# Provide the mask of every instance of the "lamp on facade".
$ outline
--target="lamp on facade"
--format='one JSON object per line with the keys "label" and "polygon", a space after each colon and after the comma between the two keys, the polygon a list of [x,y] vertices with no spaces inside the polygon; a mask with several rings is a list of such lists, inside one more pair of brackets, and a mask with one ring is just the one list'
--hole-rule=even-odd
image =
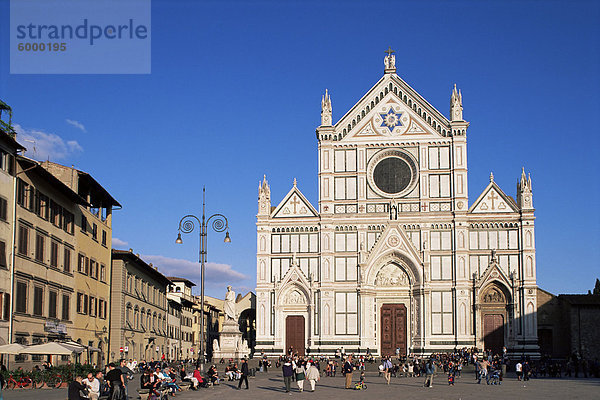
{"label": "lamp on facade", "polygon": [[179,223],[179,229],[176,241],[177,244],[182,244],[181,232],[186,233],[191,233],[195,227],[194,219],[198,224],[199,228],[199,262],[201,266],[201,285],[200,289],[201,293],[200,344],[199,348],[197,365],[199,365],[202,372],[204,371],[205,340],[204,337],[205,328],[204,323],[204,292],[205,270],[205,265],[207,253],[207,240],[208,226],[212,226],[212,229],[216,232],[226,232],[224,243],[230,243],[231,239],[229,233],[228,220],[223,214],[213,214],[207,218],[205,214],[205,189],[203,186],[203,196],[202,215],[200,219],[194,215],[187,215],[182,218]]}

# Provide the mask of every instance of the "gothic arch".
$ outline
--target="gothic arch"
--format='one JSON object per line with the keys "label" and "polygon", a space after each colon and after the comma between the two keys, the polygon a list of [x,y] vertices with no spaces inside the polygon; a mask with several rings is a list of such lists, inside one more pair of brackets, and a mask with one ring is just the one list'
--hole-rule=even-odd
{"label": "gothic arch", "polygon": [[484,287],[480,289],[479,294],[479,299],[480,303],[485,304],[503,304],[507,305],[512,302],[511,298],[510,289],[501,281],[495,279],[487,283],[486,283]]}
{"label": "gothic arch", "polygon": [[288,298],[288,296],[296,296],[292,293],[299,292],[303,296],[304,300],[304,304],[310,305],[310,297],[309,290],[305,287],[301,283],[296,281],[297,282],[289,282],[280,290],[276,300],[276,304],[283,305],[290,305],[286,301]]}
{"label": "gothic arch", "polygon": [[375,281],[377,274],[381,269],[389,264],[396,264],[405,272],[408,277],[410,286],[417,286],[421,284],[422,278],[418,265],[412,260],[410,256],[399,250],[392,250],[382,254],[382,255],[370,263],[369,264],[364,274],[363,280],[365,283],[373,285]]}

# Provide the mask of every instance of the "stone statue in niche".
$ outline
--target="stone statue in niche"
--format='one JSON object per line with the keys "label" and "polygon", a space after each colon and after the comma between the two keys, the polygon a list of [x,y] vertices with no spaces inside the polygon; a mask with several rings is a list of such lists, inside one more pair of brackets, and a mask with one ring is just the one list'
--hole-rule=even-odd
{"label": "stone statue in niche", "polygon": [[213,352],[217,352],[221,350],[220,349],[219,343],[217,339],[214,339],[213,342]]}
{"label": "stone statue in niche", "polygon": [[485,303],[503,303],[504,301],[504,297],[500,291],[496,289],[492,289],[486,293],[483,299],[484,304]]}
{"label": "stone statue in niche", "polygon": [[408,276],[406,274],[401,268],[393,264],[388,264],[382,268],[378,273],[375,280],[375,286],[405,286],[409,284]]}

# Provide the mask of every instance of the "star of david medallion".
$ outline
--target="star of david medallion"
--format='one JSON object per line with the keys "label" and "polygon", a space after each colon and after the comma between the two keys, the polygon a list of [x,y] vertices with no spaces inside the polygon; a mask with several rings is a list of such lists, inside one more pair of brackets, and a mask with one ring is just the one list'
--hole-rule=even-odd
{"label": "star of david medallion", "polygon": [[394,112],[393,108],[391,106],[390,109],[387,113],[380,113],[380,115],[383,120],[381,127],[387,127],[391,133],[397,126],[403,126],[401,122],[402,113],[398,113]]}

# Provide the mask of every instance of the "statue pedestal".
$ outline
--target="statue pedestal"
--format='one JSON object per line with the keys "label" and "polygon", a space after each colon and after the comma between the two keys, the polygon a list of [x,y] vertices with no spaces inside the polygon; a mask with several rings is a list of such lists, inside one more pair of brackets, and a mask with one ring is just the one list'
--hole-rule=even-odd
{"label": "statue pedestal", "polygon": [[239,359],[250,356],[247,346],[243,346],[242,337],[242,333],[240,332],[238,323],[233,320],[226,320],[223,325],[221,332],[219,334],[219,350],[213,350],[213,364],[222,358],[227,359],[231,358],[235,359]]}

